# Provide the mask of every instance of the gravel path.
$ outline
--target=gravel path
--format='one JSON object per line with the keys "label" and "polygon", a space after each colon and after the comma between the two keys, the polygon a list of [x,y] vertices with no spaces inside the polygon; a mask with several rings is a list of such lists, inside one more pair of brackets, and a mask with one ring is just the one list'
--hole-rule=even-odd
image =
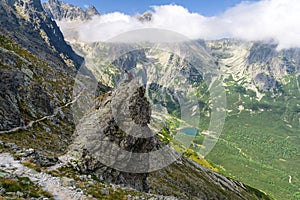
{"label": "gravel path", "polygon": [[55,199],[60,200],[82,200],[87,199],[87,197],[81,193],[63,186],[60,178],[52,176],[43,172],[38,172],[23,165],[20,161],[16,160],[8,153],[4,153],[0,154],[0,169],[1,169],[12,174],[14,174],[20,176],[27,177],[33,182],[43,187],[43,189],[49,192],[53,195]]}

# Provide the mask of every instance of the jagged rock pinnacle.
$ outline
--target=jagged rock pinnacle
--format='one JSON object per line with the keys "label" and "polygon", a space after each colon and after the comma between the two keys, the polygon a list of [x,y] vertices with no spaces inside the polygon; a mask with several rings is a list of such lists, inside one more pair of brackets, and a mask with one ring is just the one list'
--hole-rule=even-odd
{"label": "jagged rock pinnacle", "polygon": [[[145,90],[143,86],[139,85],[137,80],[133,80],[121,83],[118,88],[99,97],[97,101],[96,109],[89,113],[81,119],[76,131],[74,141],[70,148],[69,155],[78,159],[77,166],[82,172],[92,172],[101,180],[111,181],[117,183],[123,183],[134,187],[140,190],[146,190],[143,182],[145,178],[146,174],[132,174],[125,171],[147,172],[150,167],[149,157],[146,153],[159,149],[161,143],[156,135],[147,125],[150,121],[151,113],[150,104],[145,96]],[[114,166],[116,168],[122,168],[123,172],[110,168]],[[141,155],[134,156],[134,152]],[[112,170],[116,172],[113,173],[107,173]],[[127,179],[121,178],[125,176],[129,177]],[[135,178],[135,181],[130,180]]]}

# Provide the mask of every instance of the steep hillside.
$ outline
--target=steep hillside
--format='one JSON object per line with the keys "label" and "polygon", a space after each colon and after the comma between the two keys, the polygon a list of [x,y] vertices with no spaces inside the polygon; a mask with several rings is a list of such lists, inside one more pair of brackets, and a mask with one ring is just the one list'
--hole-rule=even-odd
{"label": "steep hillside", "polygon": [[0,100],[1,109],[0,116],[0,139],[6,142],[14,142],[21,147],[33,147],[41,153],[54,156],[56,152],[63,152],[69,141],[74,128],[72,120],[72,116],[68,103],[72,102],[72,86],[74,79],[75,73],[83,61],[83,58],[74,53],[71,47],[65,42],[62,34],[54,21],[49,18],[44,12],[42,7],[40,1],[5,0],[0,3],[1,22],[0,35],[0,57],[1,61],[0,76],[0,91],[1,95]]}

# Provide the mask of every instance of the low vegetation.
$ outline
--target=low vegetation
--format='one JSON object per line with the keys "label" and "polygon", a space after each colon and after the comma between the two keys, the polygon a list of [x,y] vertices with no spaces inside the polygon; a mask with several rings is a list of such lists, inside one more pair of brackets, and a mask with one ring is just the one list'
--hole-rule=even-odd
{"label": "low vegetation", "polygon": [[[0,188],[7,198],[12,199],[29,199],[33,197],[36,198],[47,198],[51,200],[55,198],[49,193],[45,191],[39,186],[30,181],[29,178],[25,177],[20,177],[9,174],[0,170]],[[1,193],[0,195],[0,200],[1,198]]]}

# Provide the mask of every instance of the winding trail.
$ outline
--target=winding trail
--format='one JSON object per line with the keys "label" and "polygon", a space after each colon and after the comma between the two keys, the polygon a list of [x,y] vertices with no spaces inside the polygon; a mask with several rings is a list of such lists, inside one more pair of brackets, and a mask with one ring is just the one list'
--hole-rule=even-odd
{"label": "winding trail", "polygon": [[56,200],[65,200],[69,199],[76,200],[83,200],[88,198],[80,192],[76,191],[76,189],[70,189],[62,185],[61,180],[59,177],[54,177],[46,173],[42,172],[38,172],[23,165],[20,161],[16,160],[8,153],[3,153],[1,154],[0,155],[0,169],[4,170],[5,171],[18,176],[27,177],[34,183],[39,185],[45,190],[52,194]]}
{"label": "winding trail", "polygon": [[75,98],[71,101],[62,106],[55,108],[52,115],[48,115],[36,120],[30,121],[26,126],[22,126],[16,127],[12,129],[4,131],[0,131],[0,134],[8,134],[16,132],[20,130],[25,130],[32,127],[35,124],[45,120],[48,119],[55,117],[62,109],[71,105],[75,103],[79,98],[82,94],[84,90],[85,89],[82,89]]}

